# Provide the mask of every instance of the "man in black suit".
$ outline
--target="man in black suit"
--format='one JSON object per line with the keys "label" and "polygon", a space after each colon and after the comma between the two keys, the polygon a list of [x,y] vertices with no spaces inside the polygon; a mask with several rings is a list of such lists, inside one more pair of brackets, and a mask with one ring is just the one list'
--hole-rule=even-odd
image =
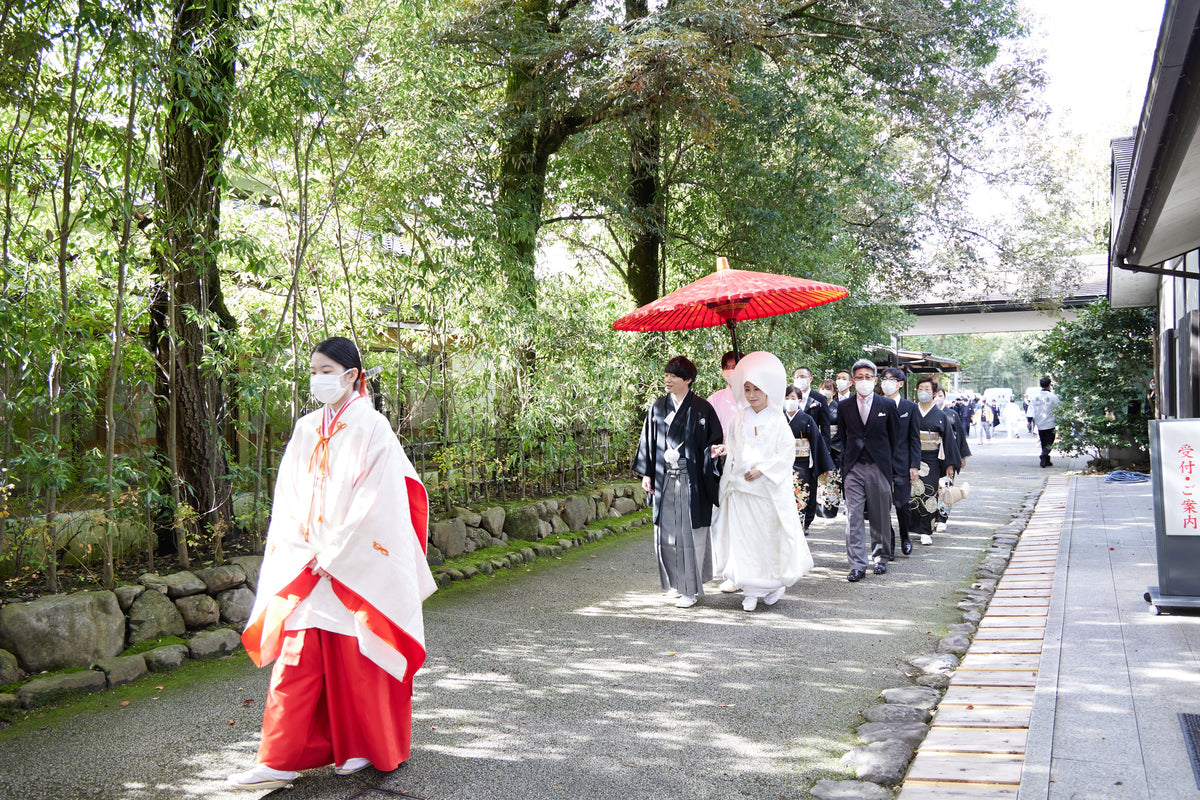
{"label": "man in black suit", "polygon": [[[851,568],[846,580],[855,583],[864,577],[868,564],[865,518],[869,513],[871,551],[875,561],[874,571],[878,576],[886,573],[886,542],[890,540],[890,516],[893,475],[901,474],[908,465],[899,454],[903,451],[897,446],[905,436],[895,402],[875,393],[876,367],[871,360],[861,359],[855,363],[851,372],[854,382],[855,395],[839,403],[837,440],[841,443],[843,485],[847,508],[846,548]],[[917,470],[909,468],[909,481],[917,479]]]}
{"label": "man in black suit", "polygon": [[800,400],[800,408],[816,421],[823,437],[826,442],[830,442],[830,418],[827,399],[812,387],[813,374],[809,366],[801,366],[794,372],[794,385],[801,391]]}
{"label": "man in black suit", "polygon": [[[896,403],[903,434],[897,444],[900,452],[901,464],[919,469],[921,461],[919,411],[916,403],[901,396],[900,389],[905,383],[905,373],[897,367],[887,367],[882,371],[880,384],[883,395]],[[893,502],[903,555],[909,555],[913,548],[909,534],[909,506],[911,498],[911,487],[908,470],[902,469],[893,474]],[[888,541],[887,555],[889,560],[894,560],[895,536],[896,529],[892,529]]]}
{"label": "man in black suit", "polygon": [[[812,389],[812,371],[808,366],[802,366],[794,372],[795,387],[800,390],[799,409],[813,418],[827,447],[830,443],[830,417],[826,398],[818,391]],[[806,537],[817,510],[817,493],[814,488],[809,494],[807,503],[802,515],[802,527]]]}

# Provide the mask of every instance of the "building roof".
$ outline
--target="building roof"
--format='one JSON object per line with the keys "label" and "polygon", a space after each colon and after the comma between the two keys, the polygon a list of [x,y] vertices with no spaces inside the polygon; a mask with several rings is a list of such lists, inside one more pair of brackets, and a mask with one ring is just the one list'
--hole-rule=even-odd
{"label": "building roof", "polygon": [[904,335],[979,333],[1049,330],[1064,318],[1071,318],[1074,312],[1106,297],[1108,256],[1104,252],[1081,256],[1077,288],[1057,302],[1015,299],[1017,286],[1012,293],[990,294],[968,300],[950,301],[931,294],[911,302],[902,302],[901,307],[917,318]]}
{"label": "building roof", "polygon": [[1130,136],[1110,140],[1112,159],[1111,163],[1110,232],[1110,258],[1106,268],[1107,282],[1107,295],[1111,305],[1116,308],[1147,307],[1156,305],[1159,278],[1153,274],[1118,268],[1111,261],[1111,240],[1119,226],[1133,161],[1136,137]]}
{"label": "building roof", "polygon": [[[1114,145],[1114,218],[1120,221],[1114,226],[1110,247],[1110,295],[1120,288],[1116,283],[1119,270],[1175,275],[1181,274],[1161,265],[1200,247],[1200,37],[1196,37],[1200,16],[1200,0],[1167,0],[1146,96],[1131,153],[1128,177],[1122,176],[1124,153]],[[1114,306],[1121,299],[1113,296]]]}
{"label": "building roof", "polygon": [[890,366],[900,367],[905,373],[956,372],[960,370],[959,361],[946,357],[939,357],[927,352],[912,351],[884,345],[868,345],[863,348],[880,369]]}

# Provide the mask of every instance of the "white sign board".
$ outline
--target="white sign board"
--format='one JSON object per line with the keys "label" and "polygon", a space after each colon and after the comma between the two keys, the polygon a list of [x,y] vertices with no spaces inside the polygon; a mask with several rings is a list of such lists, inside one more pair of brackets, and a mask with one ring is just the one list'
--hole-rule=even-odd
{"label": "white sign board", "polygon": [[1194,419],[1158,421],[1157,427],[1159,450],[1155,465],[1160,471],[1162,491],[1161,505],[1163,516],[1163,534],[1170,536],[1200,536],[1200,420]]}

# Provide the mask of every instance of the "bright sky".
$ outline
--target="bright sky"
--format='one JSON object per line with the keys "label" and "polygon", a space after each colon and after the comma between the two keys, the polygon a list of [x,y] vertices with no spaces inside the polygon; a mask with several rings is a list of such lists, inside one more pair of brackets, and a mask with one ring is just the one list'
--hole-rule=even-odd
{"label": "bright sky", "polygon": [[1068,128],[1096,142],[1131,134],[1141,112],[1165,3],[1161,0],[1021,0],[1030,13],[1035,25],[1032,42],[1046,51],[1045,67],[1050,79],[1045,98],[1053,109],[1063,116]]}

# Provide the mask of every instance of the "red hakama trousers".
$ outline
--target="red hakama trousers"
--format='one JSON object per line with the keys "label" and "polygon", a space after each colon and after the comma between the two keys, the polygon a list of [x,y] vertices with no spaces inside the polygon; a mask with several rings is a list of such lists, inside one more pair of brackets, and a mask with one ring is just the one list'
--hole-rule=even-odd
{"label": "red hakama trousers", "polygon": [[355,638],[316,628],[285,631],[281,651],[274,667],[265,708],[258,762],[278,770],[297,771],[342,763],[351,758],[367,758],[377,770],[391,771],[410,756],[412,682],[401,682],[361,654]]}

